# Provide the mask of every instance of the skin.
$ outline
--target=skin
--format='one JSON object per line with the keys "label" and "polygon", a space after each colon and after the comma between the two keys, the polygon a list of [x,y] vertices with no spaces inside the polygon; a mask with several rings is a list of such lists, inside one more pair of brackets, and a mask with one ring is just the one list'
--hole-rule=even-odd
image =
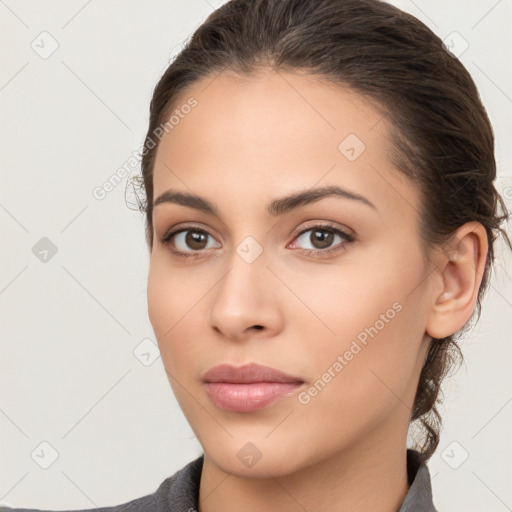
{"label": "skin", "polygon": [[[173,393],[205,452],[200,487],[199,512],[278,510],[288,512],[308,510],[396,512],[407,494],[406,442],[414,396],[431,337],[444,337],[460,329],[473,312],[487,251],[485,229],[476,221],[460,227],[450,248],[432,252],[432,266],[426,265],[418,229],[419,190],[390,164],[388,123],[363,96],[314,76],[266,71],[245,80],[227,73],[195,83],[182,96],[177,108],[192,96],[199,102],[159,143],[154,171],[154,199],[169,189],[199,195],[218,206],[219,217],[180,204],[162,203],[153,212],[154,235],[148,281],[148,311]],[[402,308],[306,405],[298,400],[298,392],[255,412],[245,413],[221,410],[207,396],[201,378],[206,370],[225,361],[237,366],[250,362],[261,363],[302,379],[306,391],[331,367],[365,328],[373,325],[396,303]],[[337,185],[369,199],[376,209],[358,201],[332,195],[274,218],[265,208],[270,201],[300,190]],[[339,248],[327,256],[308,254],[308,249],[327,250],[302,230],[328,222],[356,237],[352,243],[336,235],[327,248]],[[193,225],[210,233],[202,246],[186,245],[182,234],[165,246],[160,240],[172,228]],[[337,147],[348,134],[356,134],[367,148],[352,162]],[[252,236],[263,252],[250,264],[236,252],[245,237]],[[241,462],[236,453],[250,441],[262,457],[250,467]],[[170,249],[199,254],[198,258],[175,257]]]}

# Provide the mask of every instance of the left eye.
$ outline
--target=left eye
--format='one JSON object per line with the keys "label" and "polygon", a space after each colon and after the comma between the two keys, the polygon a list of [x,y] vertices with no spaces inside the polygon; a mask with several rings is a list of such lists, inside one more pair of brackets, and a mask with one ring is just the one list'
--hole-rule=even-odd
{"label": "left eye", "polygon": [[345,241],[350,242],[353,237],[334,227],[315,226],[302,232],[296,239],[299,243],[301,241],[307,246],[302,249],[317,251],[324,251],[332,248],[332,246],[336,241],[341,242]]}

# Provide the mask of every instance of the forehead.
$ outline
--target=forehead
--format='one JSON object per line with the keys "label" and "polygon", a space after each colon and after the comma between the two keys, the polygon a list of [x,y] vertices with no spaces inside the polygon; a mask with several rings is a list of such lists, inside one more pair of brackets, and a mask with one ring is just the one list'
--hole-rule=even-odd
{"label": "forehead", "polygon": [[[380,125],[371,136],[372,140],[383,136],[381,143],[386,140],[384,116],[377,108],[377,104],[346,86],[336,84],[324,77],[297,71],[293,73],[281,71],[260,70],[250,75],[242,76],[232,72],[209,75],[180,93],[173,103],[173,113],[179,113],[184,107],[191,112],[180,116],[181,134],[189,136],[191,131],[204,138],[204,129],[208,130],[208,141],[222,142],[229,134],[239,140],[261,140],[266,134],[268,142],[276,132],[288,137],[296,134],[297,138],[309,136],[316,146],[318,141],[314,134],[324,137],[326,144],[332,142],[332,137],[325,138],[325,134],[341,138],[349,129],[360,136]],[[192,97],[198,105],[189,110],[186,105]]]}
{"label": "forehead", "polygon": [[[210,191],[220,193],[227,187],[273,197],[297,188],[336,183],[360,191],[368,191],[367,196],[376,195],[384,196],[383,201],[396,202],[397,195],[414,195],[411,184],[392,167],[389,154],[390,145],[388,121],[374,103],[356,92],[319,76],[268,70],[242,77],[231,72],[208,76],[182,92],[173,105],[174,119],[179,120],[163,137],[158,147],[154,171],[154,197],[168,188],[190,188],[197,192]],[[193,99],[196,105],[192,108],[185,108]],[[387,182],[390,190],[384,191]],[[268,194],[270,189],[277,193]]]}

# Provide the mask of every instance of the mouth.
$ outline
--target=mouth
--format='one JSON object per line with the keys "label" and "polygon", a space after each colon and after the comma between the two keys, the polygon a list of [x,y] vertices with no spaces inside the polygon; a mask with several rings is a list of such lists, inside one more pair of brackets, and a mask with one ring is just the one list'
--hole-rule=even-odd
{"label": "mouth", "polygon": [[209,397],[216,406],[222,409],[237,412],[249,412],[259,410],[293,394],[306,383],[298,377],[291,376],[273,368],[255,364],[249,364],[238,368],[228,364],[222,364],[207,371],[203,377],[203,384]]}
{"label": "mouth", "polygon": [[303,383],[256,382],[252,383],[233,383],[215,382],[215,383],[205,383],[208,395],[215,405],[222,409],[237,412],[250,412],[265,408],[271,404],[292,394],[302,387]]}

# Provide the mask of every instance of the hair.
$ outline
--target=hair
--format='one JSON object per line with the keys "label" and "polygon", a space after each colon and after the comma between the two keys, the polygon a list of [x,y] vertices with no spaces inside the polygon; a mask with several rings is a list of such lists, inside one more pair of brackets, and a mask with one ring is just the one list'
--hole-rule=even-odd
{"label": "hair", "polygon": [[[441,39],[419,20],[391,5],[379,0],[231,0],[210,14],[196,30],[163,74],[155,87],[150,105],[150,117],[141,164],[142,174],[132,181],[144,191],[145,199],[137,199],[140,210],[146,214],[146,240],[151,250],[153,243],[152,207],[153,199],[153,171],[158,144],[151,137],[162,128],[188,87],[203,79],[228,70],[248,79],[262,69],[292,72],[304,72],[324,78],[355,91],[378,108],[390,122],[390,162],[417,186],[421,197],[420,237],[427,254],[435,247],[445,247],[457,228],[470,221],[477,221],[485,227],[489,248],[475,308],[480,319],[481,300],[488,286],[490,268],[494,260],[493,243],[501,231],[512,250],[512,244],[501,224],[508,216],[506,205],[493,184],[496,177],[493,129],[472,78],[460,61],[445,48]],[[420,376],[410,419],[419,430],[420,440],[414,439],[422,461],[426,462],[438,447],[442,422],[438,407],[442,402],[441,384],[451,368],[464,359],[457,340],[469,327],[474,314],[458,332],[441,339],[432,339]]]}

